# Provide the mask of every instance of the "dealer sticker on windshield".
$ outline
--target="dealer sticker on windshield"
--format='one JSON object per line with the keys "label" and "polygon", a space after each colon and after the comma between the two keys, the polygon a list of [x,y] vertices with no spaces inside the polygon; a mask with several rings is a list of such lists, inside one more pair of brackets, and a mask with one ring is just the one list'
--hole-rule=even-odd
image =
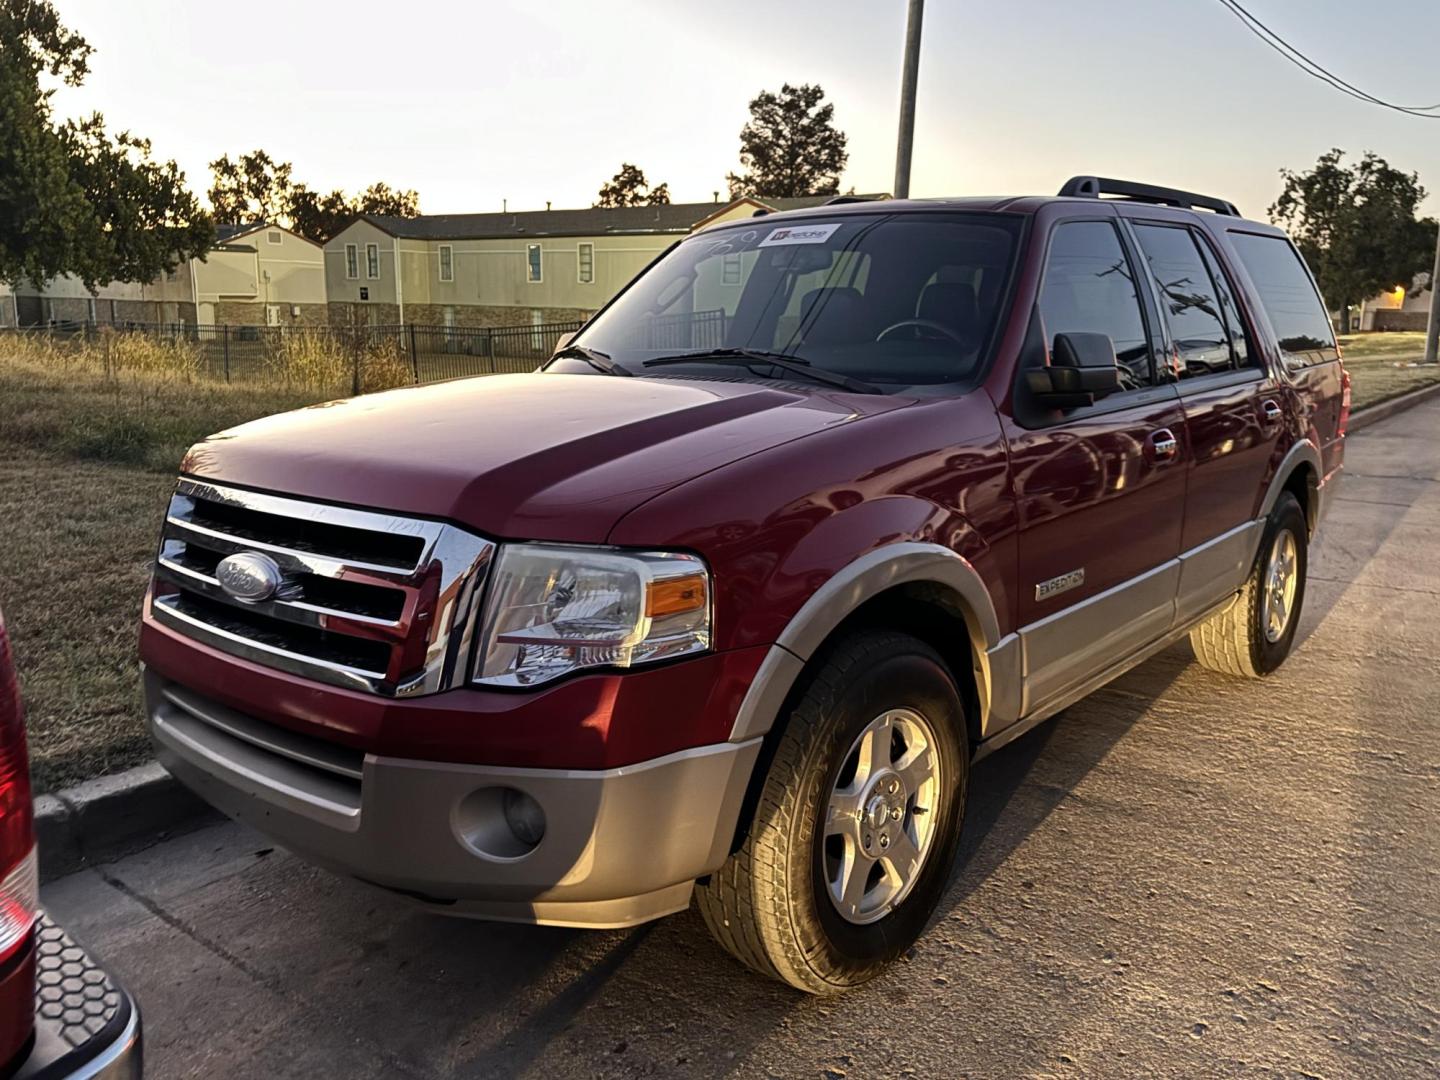
{"label": "dealer sticker on windshield", "polygon": [[825,243],[842,224],[837,222],[788,226],[775,229],[759,243],[758,247]]}

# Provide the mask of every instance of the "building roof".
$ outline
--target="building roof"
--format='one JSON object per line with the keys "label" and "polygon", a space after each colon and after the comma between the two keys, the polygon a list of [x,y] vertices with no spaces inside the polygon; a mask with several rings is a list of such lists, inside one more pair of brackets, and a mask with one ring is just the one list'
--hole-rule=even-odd
{"label": "building roof", "polygon": [[267,223],[261,220],[247,223],[217,224],[216,229],[217,242],[222,244],[237,237],[242,236],[265,227]]}
{"label": "building roof", "polygon": [[612,208],[559,209],[539,211],[426,215],[410,218],[379,215],[360,215],[364,219],[394,237],[422,240],[493,239],[532,237],[620,235],[629,234],[684,234],[741,202],[776,211],[807,208],[826,204],[831,195],[787,198],[746,198],[728,203],[710,202]]}

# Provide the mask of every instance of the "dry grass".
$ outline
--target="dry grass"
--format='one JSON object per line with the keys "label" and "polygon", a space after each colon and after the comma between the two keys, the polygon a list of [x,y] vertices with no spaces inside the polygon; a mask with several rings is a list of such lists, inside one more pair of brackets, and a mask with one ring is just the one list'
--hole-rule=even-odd
{"label": "dry grass", "polygon": [[14,453],[7,447],[0,460],[0,600],[12,638],[28,711],[32,764],[38,790],[47,790],[137,764],[150,756],[142,728],[136,649],[139,606],[153,557],[160,516],[174,480],[139,469],[78,462],[28,452]]}

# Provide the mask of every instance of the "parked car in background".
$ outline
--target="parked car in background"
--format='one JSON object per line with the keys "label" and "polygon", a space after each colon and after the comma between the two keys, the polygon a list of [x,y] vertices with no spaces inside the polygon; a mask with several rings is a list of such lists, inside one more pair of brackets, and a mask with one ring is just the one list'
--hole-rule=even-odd
{"label": "parked car in background", "polygon": [[319,862],[450,915],[593,927],[628,926],[697,904],[717,940],[752,969],[813,993],[843,990],[870,979],[920,935],[950,877],[974,762],[1186,634],[1201,664],[1239,676],[1265,676],[1289,655],[1304,597],[1307,550],[1342,464],[1349,386],[1315,282],[1287,236],[1212,197],[1086,176],[1056,196],[835,204],[708,227],[673,247],[587,324],[540,372],[398,391],[258,421],[201,443],[189,455],[167,516],[141,631],[149,722],[161,761],[214,805]]}
{"label": "parked car in background", "polygon": [[75,1078],[129,1078],[141,1076],[141,1036],[139,1010],[120,985],[40,909],[31,791],[23,713],[4,620],[0,614],[0,1077],[28,1080]]}

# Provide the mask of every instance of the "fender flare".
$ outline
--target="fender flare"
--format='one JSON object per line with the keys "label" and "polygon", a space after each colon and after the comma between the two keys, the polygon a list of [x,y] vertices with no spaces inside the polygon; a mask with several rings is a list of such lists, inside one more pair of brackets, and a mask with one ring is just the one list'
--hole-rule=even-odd
{"label": "fender flare", "polygon": [[947,548],[932,543],[903,542],[884,545],[858,557],[831,577],[808,599],[783,630],[762,663],[739,708],[729,740],[743,741],[768,733],[804,667],[836,627],[865,602],[893,588],[910,583],[933,583],[947,587],[958,595],[976,662],[976,688],[980,702],[982,732],[990,729],[987,719],[992,712],[1009,713],[1012,708],[994,700],[996,693],[1008,703],[1012,687],[1018,710],[1018,649],[1014,649],[1014,634],[1001,638],[998,618],[987,586],[969,561]]}
{"label": "fender flare", "polygon": [[[1304,463],[1312,467],[1317,486],[1324,476],[1321,455],[1315,444],[1307,439],[1302,439],[1290,448],[1275,470],[1268,486],[1257,517],[1262,522],[1269,516],[1296,469]],[[1312,533],[1318,520],[1318,506],[1309,506],[1306,511],[1309,526]]]}

